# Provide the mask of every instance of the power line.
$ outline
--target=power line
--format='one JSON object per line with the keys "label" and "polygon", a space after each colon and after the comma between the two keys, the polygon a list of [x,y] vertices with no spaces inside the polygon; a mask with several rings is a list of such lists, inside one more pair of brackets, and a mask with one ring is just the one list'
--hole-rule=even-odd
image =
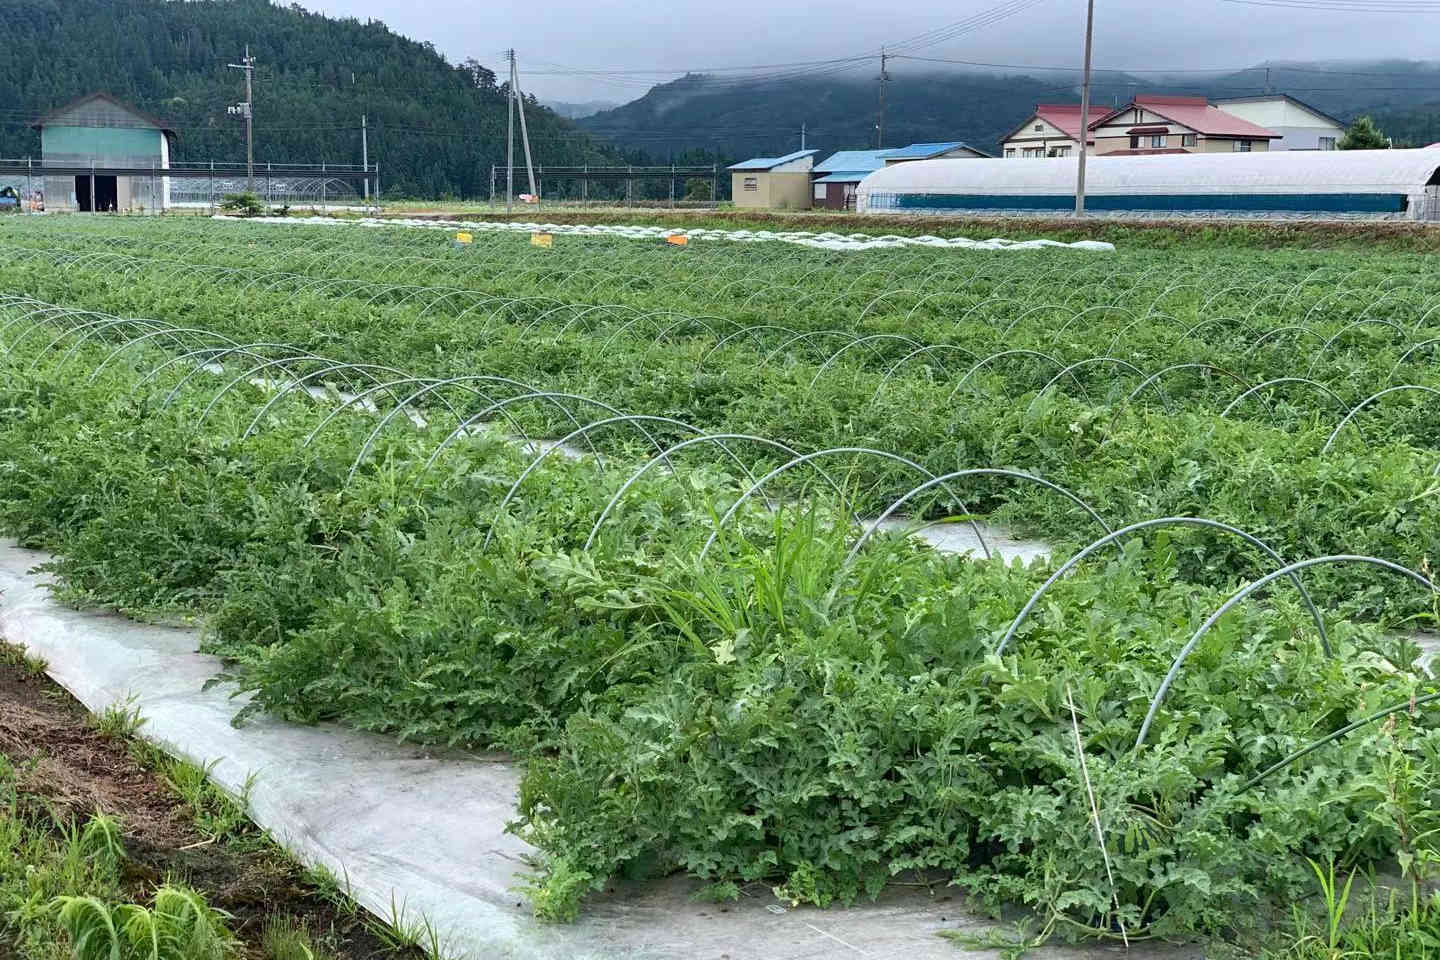
{"label": "power line", "polygon": [[1255,6],[1280,7],[1284,8],[1325,11],[1406,14],[1440,12],[1440,3],[1430,0],[1367,0],[1223,0],[1228,3]]}
{"label": "power line", "polygon": [[[699,70],[694,68],[665,70],[650,68],[640,70],[625,68],[586,68],[550,63],[551,71],[531,71],[556,76],[582,76],[619,83],[637,83],[636,76],[647,74],[689,75],[740,72],[742,76],[719,78],[705,77],[706,82],[712,84],[745,85],[827,75],[858,67],[882,58],[883,54],[859,54],[848,57],[744,67],[730,67]],[[942,26],[894,44],[885,44],[886,48],[920,49],[973,33],[1039,5],[1047,0],[1006,0],[996,6],[988,8],[962,20]],[[754,71],[772,71],[768,73],[758,73]]]}

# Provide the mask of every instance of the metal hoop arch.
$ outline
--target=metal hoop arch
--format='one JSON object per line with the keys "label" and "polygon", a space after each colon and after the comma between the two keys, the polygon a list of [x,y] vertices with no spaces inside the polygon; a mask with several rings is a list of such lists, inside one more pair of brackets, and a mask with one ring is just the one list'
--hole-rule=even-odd
{"label": "metal hoop arch", "polygon": [[1349,554],[1319,557],[1293,563],[1274,571],[1247,585],[1235,593],[1205,621],[1180,651],[1152,701],[1134,746],[1136,752],[1142,746],[1159,708],[1185,661],[1198,643],[1223,615],[1250,595],[1279,578],[1314,566],[1341,563],[1360,563],[1379,567],[1409,578],[1426,588],[1433,594],[1440,593],[1440,588],[1423,575],[1404,566],[1376,557]]}

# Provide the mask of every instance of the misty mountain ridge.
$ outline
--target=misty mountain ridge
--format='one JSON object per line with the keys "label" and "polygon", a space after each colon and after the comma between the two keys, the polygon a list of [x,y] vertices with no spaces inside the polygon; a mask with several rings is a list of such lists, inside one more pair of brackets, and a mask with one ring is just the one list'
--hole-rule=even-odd
{"label": "misty mountain ridge", "polygon": [[612,110],[622,105],[616,101],[606,100],[597,100],[577,102],[572,102],[556,100],[541,100],[541,105],[562,117],[570,119],[581,119],[603,111]]}
{"label": "misty mountain ridge", "polygon": [[[800,148],[802,123],[805,128],[805,146],[822,151],[876,148],[879,110],[879,80],[872,76],[793,77],[785,80],[718,78],[694,74],[655,87],[634,102],[578,120],[579,127],[622,146],[645,149],[655,155],[701,150],[731,158],[782,154]],[[1140,94],[1190,95],[1221,99],[1283,92],[1345,123],[1367,112],[1399,143],[1428,143],[1440,138],[1440,61],[1273,61],[1240,71],[1212,74],[1138,75],[1098,71],[1091,88],[1097,115]],[[884,146],[893,147],[919,141],[960,140],[998,156],[1002,140],[1027,118],[1037,102],[1080,102],[1080,71],[1028,75],[1012,71],[916,69],[903,63],[890,67],[886,90]]]}

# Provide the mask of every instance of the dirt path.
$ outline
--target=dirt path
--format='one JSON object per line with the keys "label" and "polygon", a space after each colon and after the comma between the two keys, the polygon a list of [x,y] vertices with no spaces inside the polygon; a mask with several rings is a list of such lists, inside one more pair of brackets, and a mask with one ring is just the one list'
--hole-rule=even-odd
{"label": "dirt path", "polygon": [[363,922],[364,913],[344,909],[307,883],[304,872],[271,844],[258,842],[238,844],[208,840],[195,826],[185,806],[159,773],[142,762],[147,754],[125,738],[100,734],[83,707],[50,679],[17,663],[7,647],[0,651],[0,751],[22,772],[21,799],[47,804],[58,820],[69,816],[82,823],[97,811],[117,817],[123,826],[127,857],[123,882],[134,900],[143,901],[166,879],[181,881],[204,894],[212,905],[233,914],[233,931],[246,943],[250,957],[261,958],[259,939],[268,918],[290,917],[309,929],[337,960],[423,956],[414,950],[397,953],[385,945]]}

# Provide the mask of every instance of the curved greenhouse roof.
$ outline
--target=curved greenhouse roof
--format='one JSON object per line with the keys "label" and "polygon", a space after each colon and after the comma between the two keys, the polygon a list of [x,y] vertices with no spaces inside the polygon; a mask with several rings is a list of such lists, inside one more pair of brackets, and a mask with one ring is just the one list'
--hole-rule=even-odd
{"label": "curved greenhouse roof", "polygon": [[[1420,218],[1426,214],[1427,187],[1440,186],[1440,156],[1428,149],[1369,151],[1301,151],[1140,156],[1092,156],[1087,164],[1087,205],[1099,212],[1173,213],[1232,212],[1253,215],[1275,212],[1326,215]],[[886,167],[867,176],[857,189],[859,211],[1057,211],[1073,207],[1077,160],[1071,157],[1047,159],[971,160],[927,160]],[[1440,191],[1430,190],[1430,207],[1440,207]],[[1440,218],[1440,209],[1429,210],[1429,218]]]}

